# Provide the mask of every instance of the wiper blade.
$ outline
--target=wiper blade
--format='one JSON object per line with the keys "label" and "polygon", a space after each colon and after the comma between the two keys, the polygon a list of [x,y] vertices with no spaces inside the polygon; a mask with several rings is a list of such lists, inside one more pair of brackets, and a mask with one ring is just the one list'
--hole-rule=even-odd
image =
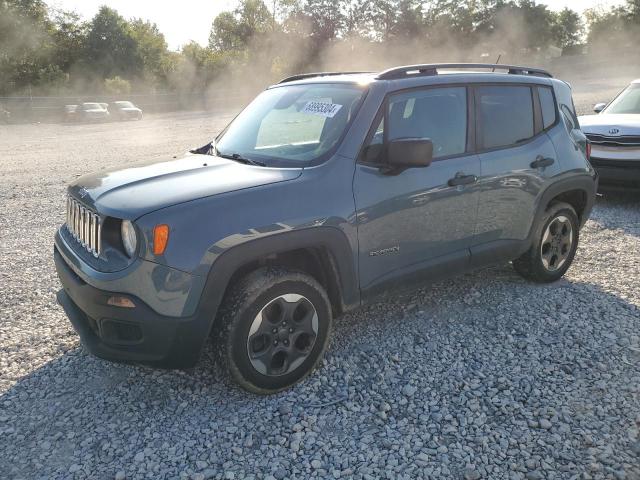
{"label": "wiper blade", "polygon": [[266,167],[265,163],[254,160],[244,157],[237,153],[227,154],[223,154],[216,150],[217,156],[224,158],[233,160],[243,164]]}

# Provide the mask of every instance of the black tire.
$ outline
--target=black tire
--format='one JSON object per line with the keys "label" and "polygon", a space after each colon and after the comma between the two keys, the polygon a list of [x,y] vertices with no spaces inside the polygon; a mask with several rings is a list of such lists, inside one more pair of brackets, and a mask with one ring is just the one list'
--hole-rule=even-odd
{"label": "black tire", "polygon": [[[322,358],[327,346],[332,326],[332,310],[327,294],[321,285],[312,277],[304,273],[276,267],[265,267],[252,272],[235,284],[224,300],[214,333],[215,349],[222,365],[226,366],[233,380],[244,389],[257,394],[271,394],[285,389],[300,381],[312,372]],[[306,325],[316,325],[315,335],[310,334]],[[250,336],[250,332],[257,321],[259,326]],[[250,353],[258,357],[250,359]]]}
{"label": "black tire", "polygon": [[[572,263],[576,252],[579,239],[579,222],[577,214],[572,206],[563,202],[552,203],[536,227],[533,243],[530,249],[520,257],[512,262],[515,270],[523,277],[534,282],[547,283],[556,281],[564,275]],[[567,243],[561,239],[566,235],[558,234],[556,239],[543,243],[547,230],[551,227],[559,225],[564,229],[566,224],[564,219],[568,220],[571,230],[570,246],[564,251]],[[553,252],[557,253],[555,269],[553,263]],[[561,263],[558,258],[564,259]]]}

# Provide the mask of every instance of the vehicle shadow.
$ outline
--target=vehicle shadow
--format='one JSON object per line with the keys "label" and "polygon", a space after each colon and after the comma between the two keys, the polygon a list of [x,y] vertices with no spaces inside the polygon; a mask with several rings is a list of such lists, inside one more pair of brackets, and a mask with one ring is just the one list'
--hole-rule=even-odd
{"label": "vehicle shadow", "polygon": [[[539,441],[571,445],[575,471],[586,469],[592,461],[583,433],[585,424],[593,431],[607,432],[607,444],[613,447],[618,465],[633,465],[630,433],[639,410],[634,399],[640,382],[639,307],[591,283],[570,278],[548,285],[533,285],[522,280],[506,264],[432,285],[389,303],[376,304],[337,320],[332,342],[322,366],[303,383],[287,391],[264,398],[236,389],[213,360],[214,347],[209,344],[198,367],[188,371],[167,371],[107,362],[88,355],[81,347],[76,347],[17,381],[0,398],[0,478],[112,478],[119,469],[130,475],[163,477],[163,461],[171,478],[201,470],[196,461],[202,460],[215,472],[236,471],[236,478],[255,472],[268,447],[274,462],[287,472],[302,466],[291,439],[296,424],[314,432],[315,443],[352,442],[364,459],[371,444],[383,449],[408,435],[427,434],[429,448],[453,447],[465,428],[453,425],[445,414],[462,415],[468,425],[481,425],[483,434],[517,442],[524,423],[541,415],[543,408],[552,409],[554,425],[567,425],[564,430],[533,429],[531,435]],[[464,466],[434,453],[433,462],[448,465],[453,477],[460,478]],[[466,407],[462,395],[480,387],[478,411]],[[398,455],[398,461],[406,463],[409,476],[423,468]],[[349,467],[355,472],[369,462],[354,455]],[[409,402],[401,392],[409,382],[418,388]],[[528,453],[515,453],[510,462],[523,466]],[[379,405],[386,402],[392,406],[384,417],[379,416]],[[484,446],[469,440],[476,454],[481,456]],[[150,460],[145,463],[135,457],[141,452]],[[264,466],[264,476],[273,471]]]}

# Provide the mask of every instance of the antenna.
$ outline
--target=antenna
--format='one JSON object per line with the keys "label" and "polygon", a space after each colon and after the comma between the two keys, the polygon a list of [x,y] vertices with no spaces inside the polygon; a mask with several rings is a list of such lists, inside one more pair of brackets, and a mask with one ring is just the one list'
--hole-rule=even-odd
{"label": "antenna", "polygon": [[[501,58],[501,54],[499,54],[497,59],[495,63],[496,65],[500,63],[499,62]],[[494,69],[493,67],[492,72],[495,72],[495,68]]]}

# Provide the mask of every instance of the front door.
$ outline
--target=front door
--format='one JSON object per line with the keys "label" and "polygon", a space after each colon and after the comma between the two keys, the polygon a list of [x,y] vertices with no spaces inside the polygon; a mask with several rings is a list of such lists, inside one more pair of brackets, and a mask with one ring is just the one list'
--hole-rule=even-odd
{"label": "front door", "polygon": [[[358,224],[360,284],[364,298],[377,294],[442,271],[465,267],[469,260],[469,248],[473,242],[478,202],[477,178],[480,174],[480,163],[477,155],[468,153],[468,92],[466,87],[438,87],[412,90],[390,95],[370,135],[354,176],[354,190]],[[407,169],[399,173],[385,170],[385,151],[388,141],[400,138],[429,138],[434,144],[434,159],[431,166]]]}

